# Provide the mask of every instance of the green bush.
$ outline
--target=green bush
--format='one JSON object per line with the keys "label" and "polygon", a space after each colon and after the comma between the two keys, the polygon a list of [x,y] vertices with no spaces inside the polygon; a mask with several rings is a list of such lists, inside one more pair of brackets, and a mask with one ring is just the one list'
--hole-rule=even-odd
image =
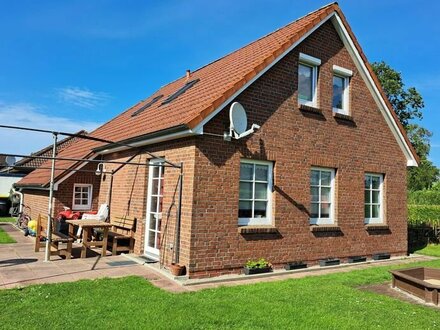
{"label": "green bush", "polygon": [[440,225],[440,205],[408,205],[408,221],[409,225],[423,225],[436,226],[436,227]]}
{"label": "green bush", "polygon": [[413,191],[408,193],[408,204],[419,205],[440,205],[440,191],[432,190],[422,190],[418,191]]}

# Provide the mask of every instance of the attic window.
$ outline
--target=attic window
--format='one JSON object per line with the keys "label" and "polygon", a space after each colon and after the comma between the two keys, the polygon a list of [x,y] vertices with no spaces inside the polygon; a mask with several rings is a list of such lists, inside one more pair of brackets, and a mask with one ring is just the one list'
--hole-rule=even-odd
{"label": "attic window", "polygon": [[167,97],[168,98],[164,100],[161,105],[163,105],[167,104],[171,102],[178,97],[184,93],[190,88],[196,84],[201,79],[196,79],[186,83],[186,84],[174,93]]}
{"label": "attic window", "polygon": [[147,103],[137,110],[131,114],[132,117],[136,116],[148,108],[155,103],[164,96],[162,95],[158,95],[152,99]]}

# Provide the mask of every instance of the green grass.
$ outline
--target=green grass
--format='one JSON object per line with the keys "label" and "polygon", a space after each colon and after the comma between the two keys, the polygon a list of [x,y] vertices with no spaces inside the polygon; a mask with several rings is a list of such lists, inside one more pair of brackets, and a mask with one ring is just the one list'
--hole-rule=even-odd
{"label": "green grass", "polygon": [[16,221],[16,219],[12,217],[0,217],[0,222],[6,222],[15,223]]}
{"label": "green grass", "polygon": [[440,244],[429,244],[424,248],[420,250],[416,251],[416,253],[431,256],[440,257]]}
{"label": "green grass", "polygon": [[12,238],[1,228],[0,229],[0,244],[16,243],[16,241]]}
{"label": "green grass", "polygon": [[[120,329],[260,329],[289,329],[293,328],[308,329],[432,329],[440,327],[440,314],[438,310],[420,305],[415,305],[385,296],[359,290],[359,286],[390,281],[389,267],[375,267],[368,269],[336,274],[266,283],[209,289],[197,292],[174,294],[156,288],[142,278],[134,277],[33,286],[25,288],[0,291],[1,328],[10,329],[33,329],[37,328],[56,329]],[[440,260],[401,266],[408,267],[419,265],[440,267]]]}

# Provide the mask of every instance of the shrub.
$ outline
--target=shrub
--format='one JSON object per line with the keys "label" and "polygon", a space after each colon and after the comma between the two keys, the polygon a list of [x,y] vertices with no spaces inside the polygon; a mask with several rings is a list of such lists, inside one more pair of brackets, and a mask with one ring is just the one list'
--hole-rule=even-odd
{"label": "shrub", "polygon": [[408,205],[408,224],[413,226],[422,225],[427,225],[437,227],[440,225],[440,205]]}
{"label": "shrub", "polygon": [[440,191],[432,190],[422,190],[418,191],[413,191],[408,193],[408,204],[419,205],[440,205]]}

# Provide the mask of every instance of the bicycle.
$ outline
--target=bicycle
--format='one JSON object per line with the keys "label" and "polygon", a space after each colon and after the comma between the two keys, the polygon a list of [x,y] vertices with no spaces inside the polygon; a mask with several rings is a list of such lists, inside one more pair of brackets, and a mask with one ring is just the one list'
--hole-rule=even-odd
{"label": "bicycle", "polygon": [[24,230],[26,229],[31,218],[27,211],[30,211],[30,207],[27,206],[23,204],[21,204],[22,206],[22,211],[18,213],[17,221],[16,222],[16,226],[21,229]]}

